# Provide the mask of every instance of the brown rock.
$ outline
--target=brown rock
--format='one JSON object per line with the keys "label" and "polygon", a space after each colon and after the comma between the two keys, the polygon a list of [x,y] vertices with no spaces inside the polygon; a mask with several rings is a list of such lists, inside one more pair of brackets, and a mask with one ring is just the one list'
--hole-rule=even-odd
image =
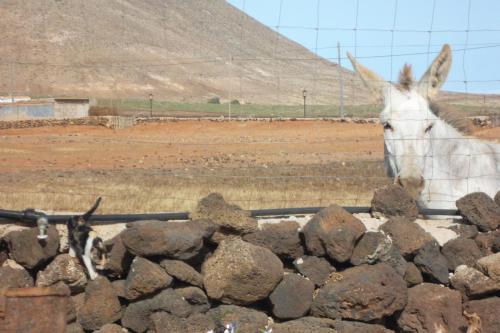
{"label": "brown rock", "polygon": [[10,288],[22,288],[33,287],[34,283],[32,278],[30,274],[21,266],[11,260],[7,260],[5,264],[0,268],[0,292]]}
{"label": "brown rock", "polygon": [[152,320],[155,333],[204,333],[216,328],[212,318],[205,314],[194,314],[186,318],[182,318],[172,315],[167,312],[157,312],[151,315],[151,320]]}
{"label": "brown rock", "polygon": [[372,213],[377,213],[389,217],[404,217],[412,221],[418,217],[418,210],[416,202],[406,191],[405,189],[397,185],[388,185],[375,190],[371,203],[371,209]]}
{"label": "brown rock", "polygon": [[155,291],[169,287],[173,283],[173,278],[169,275],[158,265],[146,259],[139,257],[135,257],[132,263],[129,273],[125,282],[125,295],[127,299],[131,300],[154,293]]}
{"label": "brown rock", "polygon": [[33,269],[46,262],[50,259],[56,256],[59,246],[59,236],[55,226],[50,226],[47,231],[47,239],[43,240],[37,240],[38,228],[32,228],[23,230],[13,231],[7,234],[4,238],[7,244],[11,258],[18,263],[28,269]]}
{"label": "brown rock", "polygon": [[474,239],[476,243],[480,249],[484,257],[485,256],[495,253],[493,250],[493,244],[496,238],[500,236],[500,229],[493,232],[483,233],[479,233]]}
{"label": "brown rock", "polygon": [[180,288],[175,289],[176,293],[178,294],[191,305],[192,311],[194,313],[204,313],[210,309],[210,304],[208,298],[201,288],[195,287],[186,287]]}
{"label": "brown rock", "polygon": [[400,315],[397,321],[398,326],[401,332],[429,333],[442,332],[464,332],[466,327],[466,322],[462,315],[461,294],[457,291],[453,290],[434,284],[424,283],[408,289],[408,303]]}
{"label": "brown rock", "polygon": [[406,271],[404,277],[404,278],[407,283],[408,287],[411,287],[418,284],[423,283],[423,278],[421,273],[415,264],[411,262],[407,262]]}
{"label": "brown rock", "polygon": [[370,261],[368,257],[374,254],[380,244],[383,244],[386,238],[383,233],[379,232],[366,232],[360,239],[356,245],[350,260],[351,264],[355,266],[368,263]]}
{"label": "brown rock", "polygon": [[272,325],[273,333],[390,333],[394,331],[387,329],[380,325],[349,321],[334,320],[325,318],[304,317],[299,319],[285,322],[285,323],[276,324]]}
{"label": "brown rock", "polygon": [[114,280],[116,281],[112,281],[112,286],[116,294],[119,298],[126,298],[125,291],[125,280]]}
{"label": "brown rock", "polygon": [[297,271],[309,279],[317,286],[321,286],[327,280],[331,273],[336,271],[335,267],[330,264],[325,258],[310,256],[305,255],[295,260],[293,263]]}
{"label": "brown rock", "polygon": [[208,316],[212,318],[216,326],[224,326],[231,323],[235,325],[236,329],[236,332],[259,332],[267,326],[268,318],[266,314],[253,309],[231,305],[222,305],[208,311]]}
{"label": "brown rock", "polygon": [[496,333],[500,332],[500,321],[498,320],[498,316],[500,312],[500,297],[485,298],[487,299],[468,301],[464,306],[464,310],[471,314],[475,313],[479,316],[481,320],[482,328],[481,333]]}
{"label": "brown rock", "polygon": [[472,268],[478,259],[482,257],[481,251],[474,240],[465,238],[457,238],[449,241],[443,245],[441,252],[446,257],[448,264],[448,269],[452,271],[460,265],[466,265]]}
{"label": "brown rock", "polygon": [[402,256],[408,259],[420,249],[426,243],[433,240],[432,236],[429,234],[417,224],[406,219],[402,218],[392,218],[380,227],[380,229],[391,236],[393,243],[399,250]]}
{"label": "brown rock", "polygon": [[160,265],[169,275],[174,277],[180,281],[185,282],[194,286],[203,287],[203,276],[190,266],[182,261],[174,260],[161,260]]}
{"label": "brown rock", "polygon": [[65,333],[85,333],[81,325],[75,322],[76,323],[72,323],[68,325],[67,325]]}
{"label": "brown rock", "polygon": [[323,256],[327,255],[334,260],[341,263],[349,260],[352,254],[355,245],[358,239],[362,236],[366,229],[362,222],[360,221],[341,207],[336,205],[332,205],[318,212],[304,227],[302,231],[304,236],[307,249],[315,256]]}
{"label": "brown rock", "polygon": [[125,275],[129,270],[133,259],[133,255],[128,251],[124,245],[120,235],[118,235],[113,241],[112,247],[108,254],[108,259],[105,265],[105,269],[108,273],[109,276],[117,277],[121,277]]}
{"label": "brown rock", "polygon": [[84,303],[79,310],[77,306],[78,320],[79,324],[86,330],[96,330],[106,324],[115,322],[121,318],[121,306],[119,301],[110,282],[104,277],[101,276],[96,279],[89,282],[85,290]]}
{"label": "brown rock", "polygon": [[39,271],[37,275],[36,285],[40,287],[44,287],[52,285],[60,281],[68,285],[72,293],[75,293],[83,291],[87,282],[86,270],[80,263],[78,258],[74,258],[66,254],[61,254],[56,257],[43,271]]}
{"label": "brown rock", "polygon": [[461,292],[468,297],[474,297],[488,295],[500,290],[500,282],[496,282],[486,276],[479,271],[473,268],[469,267],[465,265],[459,265],[455,270],[454,275],[449,279],[453,287]]}
{"label": "brown rock", "polygon": [[269,297],[273,308],[273,313],[277,318],[284,319],[294,319],[302,317],[308,313],[312,303],[314,288],[314,283],[296,274],[286,274],[283,279],[274,290]]}
{"label": "brown rock", "polygon": [[493,280],[497,282],[500,282],[500,253],[496,253],[482,258],[477,261],[477,266],[479,269]]}
{"label": "brown rock", "polygon": [[448,264],[446,259],[441,253],[439,248],[439,244],[435,241],[427,242],[423,247],[418,250],[417,254],[414,259],[414,263],[420,270],[423,274],[432,280],[444,284],[448,284],[449,280]]}
{"label": "brown rock", "polygon": [[257,221],[250,217],[250,212],[242,210],[239,206],[226,203],[221,194],[217,193],[212,193],[200,200],[194,211],[190,213],[190,218],[194,220],[197,219],[207,219],[211,221],[221,228],[241,234],[252,232],[257,230]]}
{"label": "brown rock", "polygon": [[407,298],[407,291],[406,282],[388,265],[384,263],[373,265],[364,265],[353,267],[339,273],[334,273],[326,283],[319,291],[313,301],[311,311],[314,316],[333,318],[342,318],[367,322],[386,317],[391,315],[396,311],[403,309],[406,304]]}
{"label": "brown rock", "polygon": [[254,245],[239,239],[224,241],[220,244],[212,256],[207,259],[203,264],[202,271],[204,278],[204,285],[209,297],[222,301],[223,303],[244,304],[249,304],[267,297],[281,280],[283,276],[283,265],[279,258],[268,249]]}
{"label": "brown rock", "polygon": [[500,225],[500,206],[495,203],[488,195],[482,192],[474,192],[476,193],[471,193],[456,201],[456,205],[460,214],[466,221],[477,226],[482,232],[496,230]]}
{"label": "brown rock", "polygon": [[494,202],[499,206],[500,206],[500,191],[498,191],[495,196],[494,198]]}
{"label": "brown rock", "polygon": [[143,221],[135,224],[121,233],[121,237],[124,244],[128,251],[137,256],[165,256],[169,258],[184,260],[195,257],[200,251],[204,244],[204,239],[210,237],[214,231],[212,226],[206,223],[202,223],[198,221],[180,222]]}
{"label": "brown rock", "polygon": [[283,259],[295,259],[303,255],[304,251],[299,234],[300,225],[296,222],[292,221],[283,221],[275,224],[274,223],[264,224],[261,230],[256,231],[243,236],[244,240],[250,243],[264,247],[269,249],[278,256]]}
{"label": "brown rock", "polygon": [[165,311],[177,317],[186,318],[192,314],[193,308],[180,294],[169,288],[162,291],[158,294],[151,298],[135,302],[128,305],[123,314],[121,321],[122,326],[130,329],[135,332],[141,333],[146,331],[148,328],[152,328],[153,324],[150,317],[154,312]]}
{"label": "brown rock", "polygon": [[116,324],[107,324],[103,326],[98,330],[93,333],[127,333],[128,331],[128,330]]}

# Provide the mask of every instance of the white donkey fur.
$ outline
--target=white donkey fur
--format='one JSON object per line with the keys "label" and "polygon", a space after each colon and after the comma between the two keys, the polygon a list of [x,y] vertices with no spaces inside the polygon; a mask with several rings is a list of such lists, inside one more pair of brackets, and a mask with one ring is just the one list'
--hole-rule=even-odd
{"label": "white donkey fur", "polygon": [[430,103],[446,79],[451,63],[451,48],[446,44],[418,83],[412,83],[410,66],[404,66],[399,85],[390,84],[360,64],[348,53],[349,58],[365,84],[375,95],[384,101],[385,106],[381,113],[380,119],[384,127],[384,158],[387,173],[398,183],[407,189],[409,193],[415,196],[420,206],[430,208],[456,209],[455,201],[469,193],[480,191],[493,197],[500,188],[500,145],[465,135],[439,116],[436,110],[431,110]]}

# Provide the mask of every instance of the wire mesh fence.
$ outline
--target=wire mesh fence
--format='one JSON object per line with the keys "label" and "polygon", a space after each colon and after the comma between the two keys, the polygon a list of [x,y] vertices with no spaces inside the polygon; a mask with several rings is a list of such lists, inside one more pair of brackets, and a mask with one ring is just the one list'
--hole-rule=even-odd
{"label": "wire mesh fence", "polygon": [[[0,94],[4,103],[0,104],[0,116],[15,120],[51,114],[31,105],[53,98],[91,98],[90,115],[134,117],[314,118],[337,117],[378,118],[383,106],[375,100],[351,68],[345,54],[349,50],[361,63],[383,69],[385,80],[396,83],[401,62],[415,62],[415,72],[424,72],[445,42],[451,44],[455,63],[440,100],[453,105],[461,118],[489,116],[494,126],[500,115],[500,74],[494,61],[500,51],[499,26],[491,16],[480,18],[497,7],[495,2],[467,0],[454,7],[434,0],[425,1],[415,15],[417,19],[409,21],[411,6],[401,1],[379,1],[375,4],[358,0],[344,4],[321,1],[301,1],[277,0],[269,2],[223,1],[171,1],[131,2],[128,6],[120,2],[79,1],[76,9],[64,3],[40,0],[30,4],[9,5],[5,22],[18,28],[18,36],[6,33],[0,36]],[[347,205],[368,204],[374,187],[390,183],[383,170],[383,140],[381,130],[365,138],[357,132],[343,138],[313,135],[315,125],[309,123],[312,129],[292,138],[280,139],[279,132],[270,142],[267,135],[229,129],[231,142],[209,135],[191,140],[183,136],[144,135],[129,127],[117,136],[96,131],[82,134],[89,142],[71,133],[45,133],[38,147],[46,148],[47,154],[40,153],[32,139],[23,135],[2,137],[2,151],[6,154],[4,171],[24,176],[38,185],[5,175],[1,183],[10,189],[0,192],[3,204],[22,208],[29,205],[73,211],[76,201],[92,200],[96,195],[109,199],[111,210],[175,210],[192,208],[198,199],[212,191],[222,191],[234,202],[248,208],[324,205],[333,201]],[[494,151],[441,153],[452,159],[461,155],[470,159],[499,154]],[[168,150],[168,156],[148,165],[152,152],[147,146]],[[438,138],[434,142],[469,141],[469,137],[450,135]],[[476,75],[477,60],[483,55],[483,65],[492,68],[488,74]],[[434,181],[479,177],[484,175],[467,174],[460,176],[432,177]],[[375,22],[366,17],[379,5],[381,19]],[[340,155],[335,152],[366,144],[371,146]],[[454,21],[444,18],[445,8],[461,18]],[[486,139],[498,139],[497,132],[483,134]],[[67,163],[64,154],[79,155]],[[290,158],[270,158],[289,153]],[[396,159],[408,153],[392,153]],[[14,21],[22,16],[26,25]],[[234,158],[243,150],[246,157]],[[198,131],[208,130],[209,125],[203,125]],[[22,96],[31,97],[31,102],[23,101]],[[23,111],[26,105],[37,110]],[[341,165],[347,160],[350,169]],[[158,169],[171,171],[156,174]],[[126,153],[120,147],[131,147]]]}

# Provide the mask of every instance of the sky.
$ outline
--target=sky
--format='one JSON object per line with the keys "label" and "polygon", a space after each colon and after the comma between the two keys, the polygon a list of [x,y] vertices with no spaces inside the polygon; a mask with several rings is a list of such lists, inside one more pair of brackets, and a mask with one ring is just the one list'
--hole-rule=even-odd
{"label": "sky", "polygon": [[500,1],[495,0],[303,0],[226,0],[231,4],[266,25],[321,56],[337,63],[337,41],[341,46],[341,65],[352,70],[351,64],[344,58],[347,51],[356,56],[360,62],[376,72],[387,80],[396,80],[401,67],[406,63],[411,64],[418,80],[445,42],[451,45],[453,53],[453,61],[448,80],[443,89],[452,91],[486,93],[500,93]]}

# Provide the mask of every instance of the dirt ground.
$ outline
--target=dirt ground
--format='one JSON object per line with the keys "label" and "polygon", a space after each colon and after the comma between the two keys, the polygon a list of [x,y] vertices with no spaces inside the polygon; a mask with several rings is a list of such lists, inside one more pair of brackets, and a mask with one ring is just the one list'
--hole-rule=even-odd
{"label": "dirt ground", "polygon": [[[346,205],[368,204],[374,187],[388,182],[383,171],[383,140],[380,125],[372,124],[338,123],[327,121],[234,121],[185,120],[140,125],[122,130],[114,130],[103,127],[77,126],[0,130],[0,207],[4,209],[22,209],[30,207],[48,210],[66,211],[85,210],[97,196],[104,196],[102,212],[178,211],[191,209],[199,198],[213,191],[219,191],[229,200],[247,208],[262,208],[300,206],[319,206],[335,202]],[[483,138],[500,139],[500,128],[478,130],[476,135]]]}

